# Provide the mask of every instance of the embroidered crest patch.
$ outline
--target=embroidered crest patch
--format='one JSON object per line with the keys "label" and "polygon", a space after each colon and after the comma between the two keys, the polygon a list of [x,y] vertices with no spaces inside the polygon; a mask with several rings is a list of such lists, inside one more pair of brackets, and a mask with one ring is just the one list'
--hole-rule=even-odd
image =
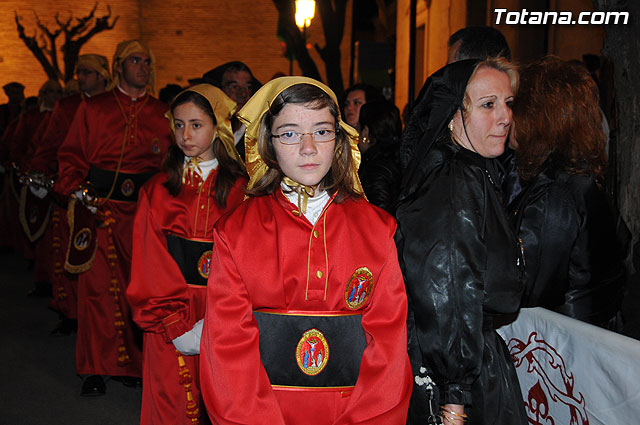
{"label": "embroidered crest patch", "polygon": [[313,328],[305,332],[298,343],[296,350],[296,357],[298,365],[301,371],[307,375],[313,376],[319,374],[325,367],[329,359],[329,345],[323,333],[317,329]]}
{"label": "embroidered crest patch", "polygon": [[354,310],[363,306],[368,299],[373,289],[373,275],[367,267],[361,267],[356,270],[349,280],[345,292],[345,301],[348,308]]}
{"label": "embroidered crest patch", "polygon": [[209,275],[210,271],[210,265],[212,254],[212,250],[208,250],[203,253],[200,257],[198,261],[197,268],[198,266],[198,272],[203,278],[207,279]]}
{"label": "embroidered crest patch", "polygon": [[135,185],[132,179],[127,179],[125,180],[124,180],[121,186],[121,191],[123,195],[128,197],[133,195],[135,190]]}
{"label": "embroidered crest patch", "polygon": [[74,247],[79,251],[86,249],[90,244],[92,237],[92,231],[88,228],[83,228],[77,232],[74,241]]}

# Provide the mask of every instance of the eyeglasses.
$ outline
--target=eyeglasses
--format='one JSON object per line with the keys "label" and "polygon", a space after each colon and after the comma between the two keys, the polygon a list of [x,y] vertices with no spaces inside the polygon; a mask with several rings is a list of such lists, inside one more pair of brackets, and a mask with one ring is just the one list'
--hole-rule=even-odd
{"label": "eyeglasses", "polygon": [[284,132],[280,134],[275,135],[271,134],[273,138],[278,138],[281,143],[287,145],[295,145],[301,143],[304,135],[310,135],[314,141],[319,143],[328,142],[335,140],[336,136],[337,130],[326,129],[322,129],[309,133],[303,133],[290,131]]}

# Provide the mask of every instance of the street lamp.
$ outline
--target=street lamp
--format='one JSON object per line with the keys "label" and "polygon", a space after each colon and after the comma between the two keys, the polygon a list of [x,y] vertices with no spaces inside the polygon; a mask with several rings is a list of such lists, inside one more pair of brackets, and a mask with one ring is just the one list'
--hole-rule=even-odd
{"label": "street lamp", "polygon": [[296,24],[300,30],[302,30],[306,46],[306,29],[309,25],[314,16],[315,10],[315,0],[295,0],[295,4],[296,8],[295,13],[295,18]]}

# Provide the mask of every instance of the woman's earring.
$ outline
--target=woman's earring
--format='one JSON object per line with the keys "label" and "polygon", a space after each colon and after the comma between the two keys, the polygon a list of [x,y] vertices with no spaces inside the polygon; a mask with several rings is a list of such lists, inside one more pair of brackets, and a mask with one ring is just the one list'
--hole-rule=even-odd
{"label": "woman's earring", "polygon": [[455,132],[454,131],[454,128],[453,123],[451,120],[449,124],[448,123],[448,128],[451,133]]}
{"label": "woman's earring", "polygon": [[362,137],[362,142],[363,144],[367,144],[368,142],[368,140],[366,136],[364,137]]}

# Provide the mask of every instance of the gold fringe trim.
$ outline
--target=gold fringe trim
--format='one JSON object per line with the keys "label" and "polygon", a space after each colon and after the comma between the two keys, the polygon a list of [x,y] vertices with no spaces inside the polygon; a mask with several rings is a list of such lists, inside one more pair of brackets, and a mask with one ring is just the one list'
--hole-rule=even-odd
{"label": "gold fringe trim", "polygon": [[118,351],[117,362],[119,366],[124,366],[132,361],[128,353],[124,336],[124,332],[126,328],[120,304],[120,296],[121,290],[117,276],[117,256],[113,239],[113,231],[111,225],[115,221],[111,216],[111,211],[107,210],[104,214],[104,224],[107,231],[107,240],[108,244],[107,249],[108,255],[107,255],[109,266],[111,270],[111,286],[109,290],[114,300],[114,325],[117,335],[120,340]]}
{"label": "gold fringe trim", "polygon": [[192,425],[199,425],[200,411],[198,404],[194,398],[191,390],[192,378],[191,374],[181,353],[176,350],[178,358],[179,374],[179,383],[184,386],[187,399],[186,412],[186,416],[191,419]]}

